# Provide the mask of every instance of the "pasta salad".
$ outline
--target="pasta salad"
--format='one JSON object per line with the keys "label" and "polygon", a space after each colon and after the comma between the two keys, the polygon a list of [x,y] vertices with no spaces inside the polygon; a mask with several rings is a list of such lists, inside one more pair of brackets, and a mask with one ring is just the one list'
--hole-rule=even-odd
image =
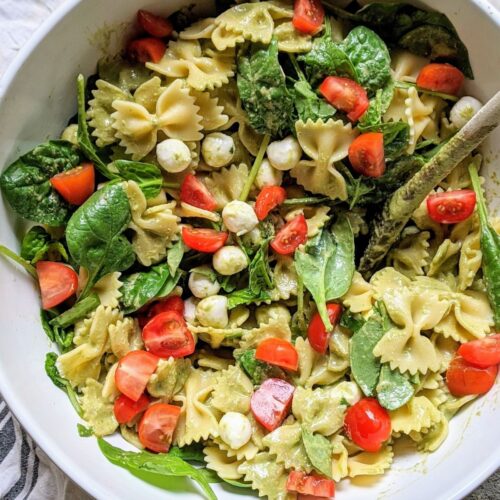
{"label": "pasta salad", "polygon": [[[132,37],[120,54],[99,60],[95,75],[77,77],[78,112],[58,138],[39,145],[6,168],[0,178],[3,196],[18,215],[34,224],[22,238],[19,255],[0,245],[0,251],[30,272],[41,290],[41,325],[55,348],[45,357],[46,374],[67,396],[84,423],[77,424],[81,437],[95,436],[106,459],[133,472],[147,471],[152,476],[188,476],[197,482],[207,498],[216,499],[211,482],[271,499],[295,499],[299,494],[331,498],[339,481],[384,474],[392,465],[394,441],[410,438],[419,452],[434,452],[447,437],[449,421],[462,407],[493,387],[500,359],[499,220],[488,217],[480,180],[481,155],[474,150],[447,170],[433,162],[483,105],[475,97],[463,95],[463,80],[474,78],[467,50],[447,16],[405,4],[370,3],[359,9],[351,4],[347,10],[319,0],[219,3],[214,17],[198,17],[191,7],[165,17],[140,9]],[[119,432],[136,450],[117,448],[103,438]],[[442,168],[439,183],[427,181],[421,173]],[[387,221],[388,214],[399,219],[402,231]]]}

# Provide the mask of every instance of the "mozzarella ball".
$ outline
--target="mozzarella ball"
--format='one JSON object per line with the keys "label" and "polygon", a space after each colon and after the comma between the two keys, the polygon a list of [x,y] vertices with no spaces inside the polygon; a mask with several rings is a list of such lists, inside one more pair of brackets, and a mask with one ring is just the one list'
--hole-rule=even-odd
{"label": "mozzarella ball", "polygon": [[270,143],[267,149],[267,157],[273,167],[279,170],[285,171],[294,168],[298,163],[302,155],[302,150],[297,140],[292,136],[288,136],[282,140]]}
{"label": "mozzarella ball", "polygon": [[339,393],[346,401],[351,406],[357,403],[363,396],[359,387],[355,382],[349,382],[345,381],[340,383],[335,386],[335,388]]}
{"label": "mozzarella ball", "polygon": [[452,124],[459,129],[463,127],[482,107],[482,103],[474,97],[469,96],[465,96],[455,103],[450,112],[450,119]]}
{"label": "mozzarella ball", "polygon": [[230,202],[223,208],[222,215],[223,222],[228,230],[240,236],[253,230],[258,224],[258,219],[252,206],[245,202],[236,200]]}
{"label": "mozzarella ball", "polygon": [[247,257],[241,248],[234,246],[224,246],[216,252],[213,256],[212,264],[215,270],[222,275],[229,276],[237,273],[245,269],[248,265]]}
{"label": "mozzarella ball", "polygon": [[257,308],[255,312],[256,319],[259,324],[272,322],[285,323],[289,324],[291,321],[291,316],[290,312],[286,306],[280,305],[266,305]]}
{"label": "mozzarella ball", "polygon": [[220,285],[216,279],[209,274],[214,274],[212,270],[209,266],[200,266],[200,268],[190,273],[188,282],[188,286],[193,295],[198,298],[204,298],[218,293],[220,289]]}
{"label": "mozzarella ball", "polygon": [[167,139],[157,144],[156,153],[158,162],[164,170],[170,173],[177,173],[186,169],[190,164],[192,159],[189,147],[183,142],[177,139]]}
{"label": "mozzarella ball", "polygon": [[212,295],[214,296],[207,297],[201,300],[196,307],[196,318],[203,326],[217,328],[224,328],[228,325],[229,319],[228,320],[227,297],[219,295]]}
{"label": "mozzarella ball", "polygon": [[77,137],[78,131],[78,125],[76,124],[71,124],[65,128],[61,135],[61,140],[64,140],[69,142],[77,146],[78,146],[78,141]]}
{"label": "mozzarella ball", "polygon": [[196,320],[196,308],[198,301],[195,297],[190,297],[184,301],[184,316],[185,320],[189,323],[194,324]]}
{"label": "mozzarella ball", "polygon": [[249,419],[243,414],[236,412],[225,413],[219,422],[219,431],[220,437],[231,449],[236,450],[242,447],[250,440],[252,433],[252,428]]}
{"label": "mozzarella ball", "polygon": [[228,135],[218,132],[207,134],[202,143],[201,149],[204,160],[210,166],[216,168],[220,168],[229,164],[234,157],[235,147],[234,141],[232,137]]}
{"label": "mozzarella ball", "polygon": [[278,186],[282,184],[283,173],[272,166],[269,161],[266,159],[262,161],[262,162],[254,183],[260,189],[266,186]]}

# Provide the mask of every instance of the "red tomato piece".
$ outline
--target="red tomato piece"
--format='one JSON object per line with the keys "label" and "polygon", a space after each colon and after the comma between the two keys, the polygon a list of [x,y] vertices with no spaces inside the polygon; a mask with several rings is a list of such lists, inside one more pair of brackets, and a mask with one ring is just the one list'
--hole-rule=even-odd
{"label": "red tomato piece", "polygon": [[325,478],[313,473],[308,475],[301,471],[294,470],[290,472],[287,481],[286,487],[288,491],[296,492],[305,495],[312,495],[313,497],[330,498],[335,496],[335,484],[333,480]]}
{"label": "red tomato piece", "polygon": [[319,88],[320,92],[331,105],[347,114],[347,118],[352,122],[356,122],[365,112],[369,106],[369,100],[365,89],[356,82],[348,78],[343,77],[329,76],[322,83]]}
{"label": "red tomato piece", "polygon": [[472,215],[476,204],[476,195],[474,191],[469,189],[458,190],[439,193],[428,196],[426,201],[429,217],[436,222],[444,224],[452,224],[464,221]]}
{"label": "red tomato piece", "polygon": [[187,356],[193,353],[195,349],[195,343],[192,333],[189,331],[182,315],[175,311],[169,310],[158,314],[145,325],[142,331],[142,337],[147,350],[157,356],[164,358],[172,357],[179,358]]}
{"label": "red tomato piece", "polygon": [[137,19],[140,26],[145,32],[154,37],[161,38],[165,37],[169,37],[173,31],[173,27],[171,22],[167,19],[156,15],[148,11],[143,10],[139,10],[137,14]]}
{"label": "red tomato piece", "polygon": [[253,394],[251,400],[251,409],[254,417],[262,426],[271,431],[279,427],[288,414],[292,403],[293,395],[295,389],[293,385],[283,380],[274,378],[271,378],[264,381],[260,387]]}
{"label": "red tomato piece", "polygon": [[42,306],[45,310],[50,309],[58,305],[70,297],[76,292],[78,285],[78,275],[72,268],[64,264],[58,262],[42,261],[38,261],[36,266],[41,294]]}
{"label": "red tomato piece", "polygon": [[390,438],[391,432],[391,421],[388,412],[373,398],[364,398],[349,408],[346,413],[344,423],[347,434],[354,443],[368,452],[376,452],[380,450],[383,442]]}
{"label": "red tomato piece", "polygon": [[469,363],[482,368],[487,368],[496,365],[500,363],[500,334],[487,335],[486,337],[465,343],[460,346],[457,351],[457,354],[461,356]]}
{"label": "red tomato piece", "polygon": [[138,415],[145,411],[148,407],[150,403],[150,398],[143,393],[137,401],[132,400],[123,394],[122,394],[114,401],[114,414],[118,423],[123,424],[128,424]]}
{"label": "red tomato piece", "polygon": [[432,63],[423,67],[418,75],[416,83],[418,87],[429,90],[454,95],[458,94],[465,78],[463,74],[459,69],[452,65],[444,63]]}
{"label": "red tomato piece", "polygon": [[[307,332],[310,345],[316,351],[322,354],[326,353],[328,345],[330,334],[326,329],[324,324],[318,312],[316,312],[311,319]],[[342,305],[335,303],[327,304],[327,310],[330,321],[333,327],[332,332],[340,319],[342,312]]]}
{"label": "red tomato piece", "polygon": [[286,197],[286,193],[285,189],[280,186],[265,186],[260,192],[256,200],[254,209],[257,216],[260,221],[264,220],[268,216],[269,212],[278,206],[285,201]]}
{"label": "red tomato piece", "polygon": [[144,414],[138,426],[138,436],[142,445],[149,450],[160,453],[164,453],[168,452],[179,417],[181,411],[181,407],[163,403],[156,403],[148,408]]}
{"label": "red tomato piece", "polygon": [[183,242],[190,248],[197,251],[207,253],[214,253],[222,247],[223,247],[227,240],[228,236],[228,232],[222,232],[211,229],[183,227],[182,230],[182,234]]}
{"label": "red tomato piece", "polygon": [[299,359],[298,354],[294,346],[289,342],[283,339],[277,338],[269,338],[262,341],[258,346],[255,353],[255,358],[262,361],[281,367],[288,370],[296,371],[298,367],[298,363]]}
{"label": "red tomato piece", "polygon": [[192,174],[187,174],[180,188],[180,197],[181,201],[202,209],[210,211],[214,211],[217,207],[217,202],[205,185]]}
{"label": "red tomato piece", "polygon": [[94,192],[95,186],[95,173],[93,163],[83,163],[82,165],[58,174],[51,178],[50,181],[55,190],[69,203],[75,205],[81,205]]}
{"label": "red tomato piece", "polygon": [[321,0],[295,0],[294,7],[294,14],[292,22],[295,28],[302,33],[314,35],[319,32],[324,22],[325,12],[321,2]]}
{"label": "red tomato piece", "polygon": [[369,177],[379,177],[384,174],[385,170],[384,145],[383,138],[383,134],[379,132],[370,132],[359,135],[351,144],[348,151],[349,160],[354,170],[360,174]]}
{"label": "red tomato piece", "polygon": [[151,353],[141,350],[136,350],[128,353],[120,359],[115,374],[115,382],[118,390],[129,398],[134,401],[138,401],[143,393],[150,377],[156,370],[159,358]]}
{"label": "red tomato piece", "polygon": [[471,364],[460,356],[456,356],[451,362],[446,373],[446,379],[449,390],[455,396],[461,396],[479,394],[483,394],[489,391],[494,384],[498,370],[498,366],[494,365],[487,368],[481,368]]}
{"label": "red tomato piece", "polygon": [[148,311],[148,317],[151,318],[161,313],[169,311],[174,311],[183,316],[184,314],[184,303],[181,297],[176,296],[173,296],[160,300],[151,305]]}
{"label": "red tomato piece", "polygon": [[160,62],[166,50],[166,45],[161,39],[149,37],[151,38],[144,38],[131,41],[127,47],[127,53],[130,58],[141,63],[151,62],[156,63]]}
{"label": "red tomato piece", "polygon": [[277,253],[284,255],[288,255],[294,252],[299,246],[307,241],[307,223],[304,215],[297,215],[296,217],[284,225],[275,236],[270,245]]}

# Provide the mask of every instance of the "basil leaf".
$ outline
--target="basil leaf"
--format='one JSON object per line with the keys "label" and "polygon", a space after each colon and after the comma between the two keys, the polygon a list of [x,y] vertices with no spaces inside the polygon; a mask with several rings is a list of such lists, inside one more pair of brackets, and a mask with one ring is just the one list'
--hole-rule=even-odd
{"label": "basil leaf", "polygon": [[264,362],[260,361],[255,358],[256,349],[250,349],[238,352],[234,355],[238,363],[252,380],[254,384],[259,385],[268,378],[284,378],[284,372],[279,368]]}
{"label": "basil leaf", "polygon": [[128,160],[116,160],[109,165],[110,172],[114,173],[121,179],[127,181],[135,181],[139,186],[146,198],[153,198],[159,195],[161,191],[163,182],[163,177],[160,168],[152,164]]}
{"label": "basil leaf", "polygon": [[169,454],[155,454],[144,451],[140,452],[133,452],[122,450],[113,446],[101,438],[98,438],[98,444],[101,451],[110,462],[126,469],[133,473],[148,472],[158,476],[188,477],[196,481],[204,491],[206,496],[210,500],[217,500],[216,496],[202,471],[195,468],[180,458]]}
{"label": "basil leaf", "polygon": [[392,370],[388,364],[383,364],[380,371],[380,375],[378,383],[376,387],[377,396],[378,400],[383,407],[389,410],[396,410],[408,402],[414,396],[414,388],[413,386],[405,375],[396,370]]}
{"label": "basil leaf", "polygon": [[70,216],[72,208],[53,188],[49,180],[55,175],[73,168],[80,164],[80,155],[76,149],[71,143],[64,141],[50,141],[36,147],[19,158],[6,169],[0,177],[0,186],[5,197],[13,209],[22,217],[32,221],[51,226],[61,226],[65,224]]}
{"label": "basil leaf", "polygon": [[273,281],[269,267],[268,250],[268,241],[265,241],[260,247],[253,258],[249,266],[249,289],[257,296],[264,290],[270,290],[273,286]]}
{"label": "basil leaf", "polygon": [[228,309],[230,310],[240,305],[251,304],[257,302],[261,302],[265,301],[270,300],[270,296],[264,289],[256,293],[248,288],[246,289],[238,290],[233,292],[227,296],[228,300]]}
{"label": "basil leaf", "polygon": [[92,287],[99,279],[107,274],[128,269],[135,262],[135,255],[132,246],[122,233],[126,230],[131,219],[129,200],[121,184],[110,184],[94,193],[83,205],[78,208],[69,221],[66,230],[66,239],[71,256],[77,264],[86,268],[89,273],[89,280],[81,296],[84,297]]}
{"label": "basil leaf", "polygon": [[100,305],[100,301],[99,297],[95,292],[79,301],[72,307],[50,321],[50,325],[53,327],[66,328],[74,324],[78,321],[84,318],[93,311]]}
{"label": "basil leaf", "polygon": [[302,441],[308,457],[311,463],[316,470],[327,477],[332,478],[332,447],[328,439],[320,434],[313,434],[303,427],[302,428]]}

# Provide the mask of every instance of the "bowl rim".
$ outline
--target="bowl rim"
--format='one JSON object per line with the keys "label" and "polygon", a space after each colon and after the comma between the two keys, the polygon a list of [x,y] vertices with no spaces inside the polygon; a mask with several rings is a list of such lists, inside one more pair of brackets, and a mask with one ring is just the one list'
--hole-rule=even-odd
{"label": "bowl rim", "polygon": [[[109,489],[98,482],[88,473],[86,469],[74,463],[73,459],[68,460],[53,443],[54,439],[37,429],[38,425],[33,414],[25,411],[17,401],[16,394],[10,388],[7,375],[0,366],[0,388],[2,396],[11,412],[31,438],[66,475],[82,489],[95,498],[111,498]],[[8,66],[0,81],[0,109],[7,92],[17,73],[37,46],[54,27],[83,0],[66,0],[66,2],[60,5],[46,18],[20,50]],[[497,452],[468,470],[471,471],[462,477],[447,493],[448,500],[460,500],[481,484],[500,467],[500,447]],[[468,0],[493,20],[500,31],[500,9],[488,0]]]}

